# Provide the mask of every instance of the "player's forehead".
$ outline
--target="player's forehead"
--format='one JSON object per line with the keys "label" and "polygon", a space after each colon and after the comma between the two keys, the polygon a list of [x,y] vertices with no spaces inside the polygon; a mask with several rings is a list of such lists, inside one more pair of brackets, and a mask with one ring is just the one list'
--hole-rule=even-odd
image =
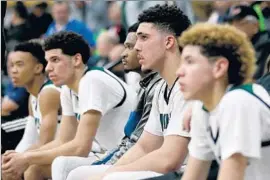
{"label": "player's forehead", "polygon": [[61,57],[63,54],[61,49],[53,49],[45,51],[45,59],[48,60],[49,60],[56,57]]}
{"label": "player's forehead", "polygon": [[14,51],[10,53],[9,52],[8,58],[8,62],[16,63],[19,62],[27,62],[25,61],[31,62],[30,60],[34,59],[34,55],[33,57],[32,54],[30,52],[18,51]]}
{"label": "player's forehead", "polygon": [[153,23],[140,23],[140,24],[137,30],[137,36],[144,35],[149,35],[155,33],[157,30]]}
{"label": "player's forehead", "polygon": [[182,53],[182,58],[193,57],[197,57],[203,54],[201,54],[201,50],[200,46],[192,45],[188,45],[184,47]]}
{"label": "player's forehead", "polygon": [[136,32],[132,32],[128,33],[124,44],[135,44],[137,39]]}

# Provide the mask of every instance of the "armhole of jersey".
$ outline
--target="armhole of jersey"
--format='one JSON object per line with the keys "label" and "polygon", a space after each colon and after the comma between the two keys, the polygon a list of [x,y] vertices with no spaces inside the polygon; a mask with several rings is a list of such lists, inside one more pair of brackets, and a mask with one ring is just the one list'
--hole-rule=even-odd
{"label": "armhole of jersey", "polygon": [[116,78],[105,71],[104,70],[105,73],[113,78],[119,83],[122,88],[124,92],[124,95],[121,100],[114,108],[117,108],[123,105],[126,99],[127,94],[125,89],[121,82]]}
{"label": "armhole of jersey", "polygon": [[124,92],[124,95],[121,100],[114,108],[117,108],[123,105],[126,99],[127,95],[126,91],[122,83],[115,77],[106,72],[107,71],[103,68],[99,67],[91,67],[93,68],[88,68],[86,72],[84,73],[87,74],[85,73],[92,70],[96,70],[101,71],[108,75],[114,79],[119,83],[122,88]]}

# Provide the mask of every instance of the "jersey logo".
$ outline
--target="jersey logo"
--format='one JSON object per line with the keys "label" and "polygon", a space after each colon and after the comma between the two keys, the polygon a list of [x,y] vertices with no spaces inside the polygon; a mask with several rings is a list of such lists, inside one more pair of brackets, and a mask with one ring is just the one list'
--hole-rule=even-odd
{"label": "jersey logo", "polygon": [[170,114],[160,114],[160,120],[162,131],[166,130],[168,126],[170,118]]}

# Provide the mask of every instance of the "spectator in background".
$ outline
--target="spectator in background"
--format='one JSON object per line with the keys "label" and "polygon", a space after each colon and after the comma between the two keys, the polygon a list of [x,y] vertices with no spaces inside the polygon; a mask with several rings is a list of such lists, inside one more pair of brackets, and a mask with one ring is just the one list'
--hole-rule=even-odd
{"label": "spectator in background", "polygon": [[189,18],[193,23],[194,17],[193,11],[192,9],[191,2],[187,0],[183,0],[179,1],[122,1],[117,3],[120,4],[121,8],[121,14],[122,22],[123,26],[127,29],[127,27],[131,26],[133,23],[137,22],[137,18],[140,13],[144,10],[148,9],[150,7],[154,6],[158,4],[162,5],[166,3],[167,4],[171,5],[174,4],[178,6]]}
{"label": "spectator in background", "polygon": [[194,15],[195,21],[196,22],[198,22],[207,21],[207,20],[211,14],[213,10],[213,1],[192,1],[192,7]]}
{"label": "spectator in background", "polygon": [[108,8],[108,3],[110,2],[97,0],[93,0],[91,1],[75,1],[71,3],[71,17],[78,20],[86,23],[95,34],[98,34],[101,30],[105,29],[109,26],[108,13],[107,14]]}
{"label": "spectator in background", "polygon": [[88,66],[91,66],[94,61],[96,62],[95,65],[101,67],[105,67],[105,68],[110,70],[111,71],[117,76],[123,80],[125,80],[125,75],[123,67],[124,66],[120,63],[116,63],[120,61],[121,54],[124,50],[124,46],[123,45],[119,43],[119,38],[116,32],[115,32],[111,30],[109,31],[105,31],[100,34],[97,40],[97,51],[99,56],[95,57],[95,59],[91,59],[90,63],[88,63]]}
{"label": "spectator in background", "polygon": [[[119,44],[117,45],[110,51],[109,55],[109,59],[110,63],[107,65],[110,65],[112,63],[117,63],[118,65],[115,66],[111,69],[110,69],[113,73],[124,81],[125,81],[125,75],[124,68],[122,63],[119,63],[119,65],[117,62],[121,62],[121,56],[122,52],[126,49],[125,48],[123,44]],[[106,65],[105,68],[107,67]]]}
{"label": "spectator in background", "polygon": [[235,2],[231,1],[214,1],[213,3],[213,7],[214,9],[210,16],[208,20],[209,23],[223,23],[224,21],[224,20],[226,13],[228,10]]}
{"label": "spectator in background", "polygon": [[68,2],[62,1],[57,1],[53,4],[52,8],[52,12],[53,20],[54,20],[50,25],[47,30],[46,35],[47,36],[51,35],[57,32],[65,30],[68,31],[72,31],[79,34],[83,36],[83,37],[89,44],[91,48],[94,48],[95,47],[95,43],[92,31],[87,27],[84,23],[74,19],[72,21],[70,18],[70,8]]}
{"label": "spectator in background", "polygon": [[6,34],[7,50],[10,51],[17,43],[28,40],[32,39],[32,34],[30,25],[27,20],[28,18],[28,13],[27,9],[23,3],[24,2],[18,1],[15,5],[13,9],[11,20],[11,25],[6,30]]}
{"label": "spectator in background", "polygon": [[257,69],[255,73],[254,78],[257,79],[264,75],[266,73],[265,70],[267,59],[270,53],[270,32],[266,30],[264,31],[260,31],[259,24],[259,18],[257,14],[253,8],[249,6],[239,5],[237,6],[232,6],[229,11],[227,15],[226,20],[232,25],[244,32],[248,37],[251,40],[256,52],[256,59]]}
{"label": "spectator in background", "polygon": [[47,11],[48,4],[46,2],[43,2],[36,4],[32,12],[29,16],[29,21],[33,29],[32,33],[34,33],[34,38],[39,38],[46,33],[47,30],[49,26],[52,22],[53,20],[51,14],[50,15]]}
{"label": "spectator in background", "polygon": [[96,65],[100,67],[103,67],[109,63],[109,54],[112,49],[118,44],[119,44],[119,39],[117,35],[112,32],[104,31],[98,36],[97,41],[97,51],[99,55]]}
{"label": "spectator in background", "polygon": [[125,28],[122,22],[121,15],[121,8],[120,4],[116,1],[113,1],[109,3],[108,12],[108,17],[111,22],[111,26],[109,27],[109,31],[112,31],[117,34],[119,38],[119,42],[123,44],[126,38],[126,33],[127,33]]}

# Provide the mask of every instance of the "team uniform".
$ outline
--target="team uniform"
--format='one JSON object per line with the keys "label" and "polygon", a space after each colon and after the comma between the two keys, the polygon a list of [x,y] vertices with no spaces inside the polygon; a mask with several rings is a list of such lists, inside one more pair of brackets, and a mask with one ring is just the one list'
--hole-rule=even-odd
{"label": "team uniform", "polygon": [[[40,93],[45,89],[51,88],[56,90],[57,91],[61,92],[61,88],[55,86],[50,80],[46,80],[42,86],[41,87],[37,97],[30,95],[30,107],[32,111],[32,116],[27,117],[27,124],[26,126],[24,135],[21,141],[16,148],[16,151],[21,152],[23,152],[29,148],[32,144],[36,143],[39,137],[40,130],[40,126],[42,121],[42,115],[41,115],[39,103]],[[61,116],[61,109],[59,109],[58,118],[58,122],[60,122]]]}
{"label": "team uniform", "polygon": [[191,141],[189,145],[189,155],[201,160],[211,161],[215,159],[219,163],[236,153],[240,153],[244,156],[248,158],[248,165],[245,171],[245,180],[264,180],[269,179],[270,175],[269,169],[270,165],[270,97],[262,86],[255,84],[248,84],[235,88],[228,87],[228,90],[214,110],[209,112],[205,109],[201,103],[196,103],[193,108],[192,114],[191,135]]}
{"label": "team uniform", "polygon": [[[174,84],[170,90],[168,86],[164,80],[161,80],[157,86],[155,92],[152,103],[152,107],[149,118],[144,128],[147,132],[157,136],[163,136],[163,137],[171,135],[176,135],[184,137],[190,137],[189,133],[183,129],[183,117],[189,105],[184,99],[182,94],[179,90],[179,86],[176,79]],[[141,179],[145,178],[159,176],[163,174],[150,171],[134,171],[132,172],[117,172],[107,176],[103,179],[119,179],[117,180],[126,179]],[[98,173],[104,172],[111,166],[107,165],[104,165],[102,170],[99,166],[92,166],[91,173],[88,168],[88,174],[95,175]],[[71,172],[67,180],[73,180]]]}
{"label": "team uniform", "polygon": [[[112,165],[116,163],[138,140],[142,133],[145,125],[149,118],[150,113],[152,108],[152,102],[155,91],[159,81],[161,81],[161,78],[157,72],[149,72],[142,78],[139,83],[140,87],[138,91],[137,99],[134,107],[129,117],[125,126],[124,131],[125,136],[122,139],[118,146],[115,146],[114,149],[106,153],[107,155],[101,159],[93,163],[89,160],[84,160],[85,164],[73,170],[72,168],[70,172],[64,171],[68,174],[59,173],[58,172],[59,176],[53,178],[60,180],[66,180],[67,178],[76,179],[82,179],[92,175],[92,169],[93,165],[100,165],[95,167],[99,168],[98,172],[108,168],[107,164],[108,165]],[[68,164],[75,164],[76,159],[72,157],[68,158],[65,158],[63,163]]]}
{"label": "team uniform", "polygon": [[121,140],[124,135],[123,130],[132,108],[136,102],[136,92],[111,72],[105,69],[96,67],[93,67],[86,70],[85,75],[80,79],[78,94],[74,92],[66,86],[63,87],[61,95],[61,103],[64,116],[76,116],[79,122],[81,115],[90,110],[100,111],[102,116],[99,125],[92,147],[92,151],[89,155],[89,159],[78,157],[73,157],[77,159],[77,163],[68,164],[60,162],[58,158],[66,158],[64,157],[60,157],[55,159],[52,165],[52,177],[56,179],[61,179],[58,174],[59,169],[71,170],[82,165],[88,165],[104,156],[106,152],[113,150]]}

